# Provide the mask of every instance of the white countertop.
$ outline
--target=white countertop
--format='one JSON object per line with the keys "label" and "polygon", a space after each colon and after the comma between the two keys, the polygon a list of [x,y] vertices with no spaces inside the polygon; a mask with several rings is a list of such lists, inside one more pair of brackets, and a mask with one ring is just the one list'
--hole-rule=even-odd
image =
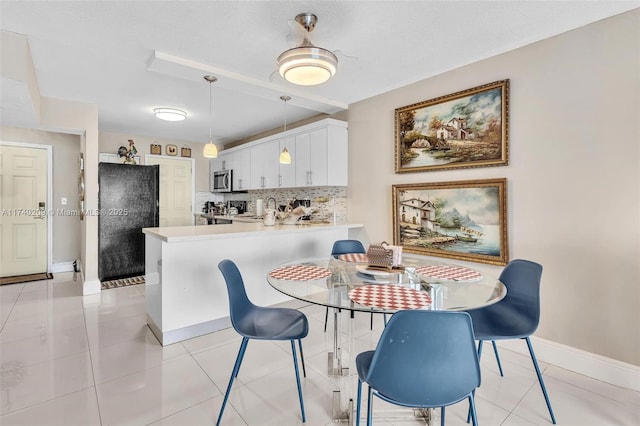
{"label": "white countertop", "polygon": [[261,223],[236,222],[231,224],[225,224],[193,226],[168,227],[154,228],[143,228],[143,233],[149,236],[155,237],[165,242],[176,242],[245,237],[262,233],[274,232],[285,233],[312,232],[330,228],[362,228],[362,224],[343,223],[329,224],[303,224],[289,225],[277,224],[274,226],[266,226]]}

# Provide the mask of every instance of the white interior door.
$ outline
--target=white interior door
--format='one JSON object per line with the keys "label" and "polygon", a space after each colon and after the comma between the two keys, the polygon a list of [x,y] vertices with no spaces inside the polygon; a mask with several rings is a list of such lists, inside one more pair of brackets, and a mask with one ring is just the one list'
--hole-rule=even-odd
{"label": "white interior door", "polygon": [[159,223],[161,227],[193,225],[194,219],[192,208],[193,202],[193,160],[189,158],[173,158],[162,156],[155,156],[149,155],[145,157],[147,165],[160,165],[159,209],[160,211]]}
{"label": "white interior door", "polygon": [[0,201],[0,273],[1,277],[47,272],[47,212],[50,207],[46,205],[47,195],[47,149],[0,145],[0,184],[1,188]]}

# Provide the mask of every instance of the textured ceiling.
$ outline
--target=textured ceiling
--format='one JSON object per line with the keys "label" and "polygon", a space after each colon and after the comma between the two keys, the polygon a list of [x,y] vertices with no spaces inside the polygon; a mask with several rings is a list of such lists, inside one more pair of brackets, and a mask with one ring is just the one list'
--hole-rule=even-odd
{"label": "textured ceiling", "polygon": [[[287,121],[292,122],[324,112],[332,113],[346,108],[350,104],[470,63],[481,60],[640,6],[638,1],[436,1],[287,1],[108,1],[104,2],[12,1],[3,0],[0,4],[1,30],[27,35],[41,95],[95,104],[99,106],[99,129],[103,131],[205,143],[209,133],[209,87],[201,76],[212,73],[220,79],[213,87],[213,135],[220,144],[244,138],[283,125],[284,109],[279,97],[287,93],[293,98],[286,106]],[[275,60],[281,52],[298,44],[289,24],[297,14],[310,11],[319,17],[312,35],[314,44],[336,52],[339,59],[339,70],[335,77],[323,85],[305,88],[291,85],[275,74]],[[22,126],[26,119],[19,116],[11,102],[24,102],[24,97],[12,92],[11,96],[2,96],[2,124]],[[152,108],[165,106],[177,107],[188,111],[188,120],[176,123],[161,122],[153,117]],[[3,90],[14,87],[3,80]]]}

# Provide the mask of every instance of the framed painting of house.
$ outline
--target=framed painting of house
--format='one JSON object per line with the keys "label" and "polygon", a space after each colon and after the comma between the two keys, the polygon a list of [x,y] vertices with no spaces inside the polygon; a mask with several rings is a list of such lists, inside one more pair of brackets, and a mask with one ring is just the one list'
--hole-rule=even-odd
{"label": "framed painting of house", "polygon": [[508,156],[509,80],[501,80],[459,92],[395,109],[395,173],[416,172],[446,169],[508,165]]}
{"label": "framed painting of house", "polygon": [[401,245],[404,251],[433,256],[498,265],[506,265],[508,261],[508,248],[506,198],[507,183],[505,178],[494,179],[393,185],[393,237],[394,245]]}

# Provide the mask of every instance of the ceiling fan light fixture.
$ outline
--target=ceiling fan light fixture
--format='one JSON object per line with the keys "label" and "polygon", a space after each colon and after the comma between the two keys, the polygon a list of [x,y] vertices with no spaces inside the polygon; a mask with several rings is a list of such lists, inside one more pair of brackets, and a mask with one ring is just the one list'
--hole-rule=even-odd
{"label": "ceiling fan light fixture", "polygon": [[321,84],[327,81],[334,76],[337,70],[338,59],[330,50],[313,46],[301,46],[290,49],[280,54],[277,60],[279,74],[288,81],[294,84],[308,86]]}
{"label": "ceiling fan light fixture", "polygon": [[187,115],[185,111],[179,109],[173,108],[154,108],[153,112],[155,117],[162,120],[167,121],[181,121],[186,119]]}

